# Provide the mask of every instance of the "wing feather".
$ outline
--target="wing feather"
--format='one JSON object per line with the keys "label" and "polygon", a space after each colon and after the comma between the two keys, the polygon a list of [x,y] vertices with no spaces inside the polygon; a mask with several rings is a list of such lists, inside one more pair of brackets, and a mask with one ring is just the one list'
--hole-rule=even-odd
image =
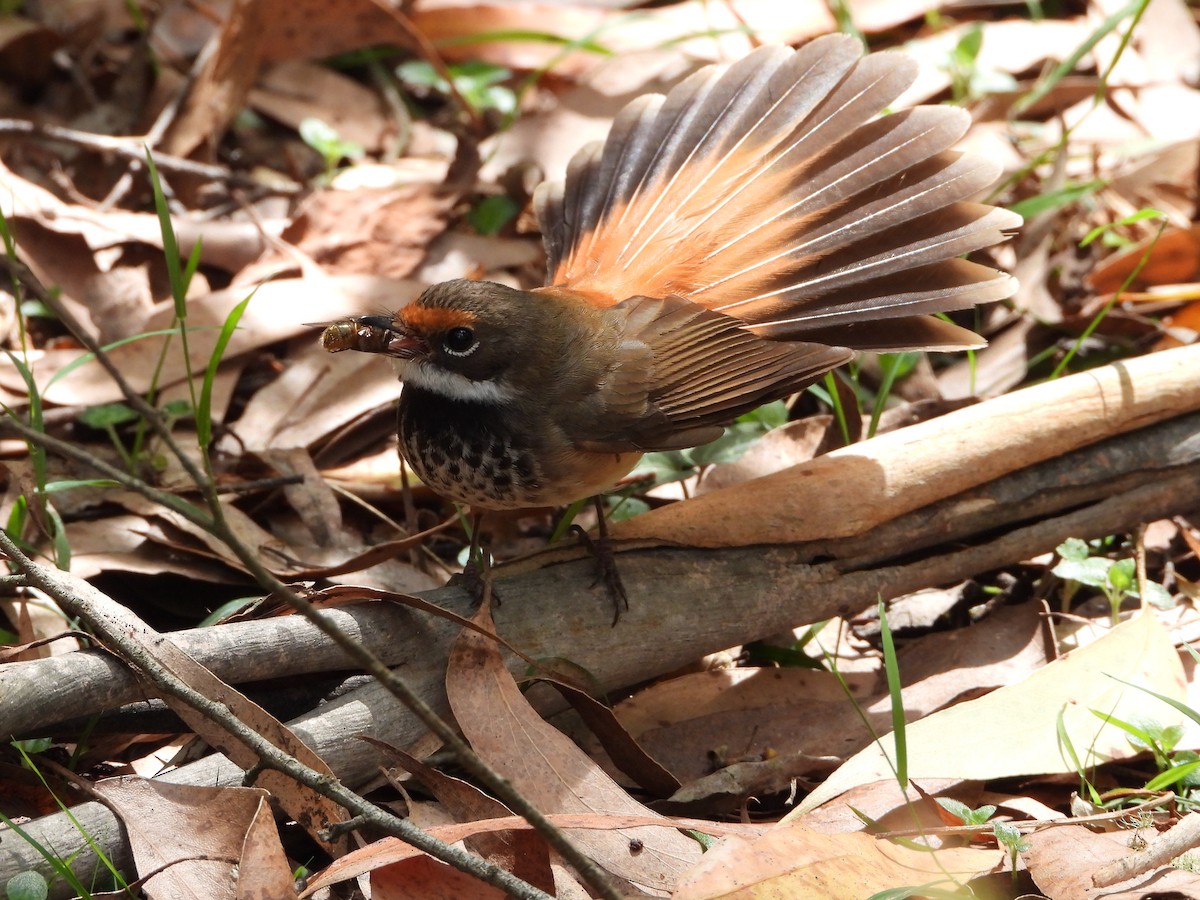
{"label": "wing feather", "polygon": [[[837,35],[817,39],[796,52],[780,47],[761,48],[726,69],[711,67],[697,72],[663,97],[641,98],[621,112],[605,145],[583,151],[570,165],[565,187],[543,186],[535,199],[549,254],[549,285],[578,292],[598,306],[611,306],[633,296],[680,297],[740,320],[762,337],[830,340],[847,346],[870,347],[877,341],[933,340],[935,346],[962,346],[969,332],[922,317],[1008,296],[1015,283],[992,269],[963,263],[956,257],[994,245],[1021,222],[1016,215],[968,201],[993,183],[999,172],[993,163],[950,151],[970,122],[964,111],[942,107],[922,107],[890,115],[878,115],[915,79],[916,65],[902,54],[884,53],[863,57],[855,40]],[[853,327],[840,339],[839,330],[881,317],[890,320],[891,328]]]}

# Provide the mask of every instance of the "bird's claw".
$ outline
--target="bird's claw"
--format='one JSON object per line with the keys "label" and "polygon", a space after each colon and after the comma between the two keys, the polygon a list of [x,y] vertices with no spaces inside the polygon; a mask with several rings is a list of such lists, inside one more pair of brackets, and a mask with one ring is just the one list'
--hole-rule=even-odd
{"label": "bird's claw", "polygon": [[594,587],[603,582],[614,606],[613,627],[618,623],[622,610],[629,611],[628,596],[624,586],[607,536],[592,538],[580,525],[572,525],[570,530],[593,557],[595,564],[595,577],[591,586]]}

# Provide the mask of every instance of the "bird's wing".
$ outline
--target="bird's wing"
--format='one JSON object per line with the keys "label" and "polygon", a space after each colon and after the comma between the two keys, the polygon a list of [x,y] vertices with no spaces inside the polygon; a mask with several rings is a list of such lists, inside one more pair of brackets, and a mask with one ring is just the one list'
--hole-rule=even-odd
{"label": "bird's wing", "polygon": [[575,438],[578,446],[592,451],[617,452],[683,449],[719,438],[726,423],[768,401],[799,391],[829,370],[851,359],[849,350],[812,343],[766,340],[744,329],[739,321],[679,298],[656,299],[639,297],[624,301],[610,312],[620,322],[620,344],[605,386],[603,410],[590,413],[586,421],[587,438]]}
{"label": "bird's wing", "polygon": [[913,81],[917,65],[899,53],[862,54],[855,39],[835,35],[817,39],[795,52],[785,47],[762,47],[728,68],[703,68],[664,96],[640,97],[619,114],[605,143],[585,148],[572,160],[564,183],[543,185],[534,199],[549,258],[548,286],[571,289],[606,307],[633,296],[678,296],[739,319],[762,336],[880,349],[972,346],[982,342],[973,334],[929,315],[1008,297],[1016,287],[1011,277],[956,257],[997,243],[1022,220],[1011,212],[966,201],[991,185],[1000,173],[996,163],[950,151],[970,123],[967,112],[950,107],[922,107],[879,116]]}

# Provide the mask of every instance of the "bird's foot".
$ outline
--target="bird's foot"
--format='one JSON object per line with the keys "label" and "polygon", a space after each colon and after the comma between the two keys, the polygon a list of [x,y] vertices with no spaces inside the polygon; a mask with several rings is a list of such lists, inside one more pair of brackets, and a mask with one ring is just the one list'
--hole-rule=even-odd
{"label": "bird's foot", "polygon": [[448,581],[448,585],[460,588],[467,593],[480,605],[490,600],[496,606],[502,605],[500,595],[495,589],[490,554],[481,551],[476,558],[470,559],[464,567],[462,572],[452,575]]}
{"label": "bird's foot", "polygon": [[612,627],[616,626],[623,610],[628,611],[629,607],[628,597],[619,572],[610,542],[604,528],[596,538],[591,537],[581,526],[572,525],[571,530],[592,556],[595,563],[595,577],[592,583],[593,587],[603,582],[613,604],[614,612]]}

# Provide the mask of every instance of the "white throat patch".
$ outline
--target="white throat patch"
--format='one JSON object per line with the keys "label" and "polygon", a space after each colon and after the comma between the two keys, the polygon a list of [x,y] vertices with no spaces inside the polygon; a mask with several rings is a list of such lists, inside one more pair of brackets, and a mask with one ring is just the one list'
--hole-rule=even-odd
{"label": "white throat patch", "polygon": [[393,360],[399,379],[406,384],[461,402],[503,404],[513,400],[512,388],[492,380],[476,381],[433,364],[427,360]]}

